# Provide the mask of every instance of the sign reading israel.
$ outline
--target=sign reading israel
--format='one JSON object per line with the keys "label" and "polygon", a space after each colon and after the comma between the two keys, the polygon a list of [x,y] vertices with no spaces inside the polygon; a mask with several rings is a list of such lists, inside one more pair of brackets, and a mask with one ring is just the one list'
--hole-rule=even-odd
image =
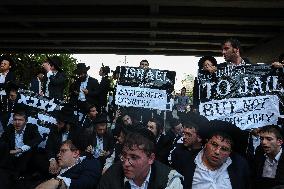
{"label": "sign reading israel", "polygon": [[169,94],[173,91],[174,87],[176,73],[172,71],[153,69],[144,69],[133,67],[121,67],[119,81],[116,89],[116,93],[115,104],[122,106],[127,106],[147,108],[163,110],[171,110],[172,106],[170,102]]}

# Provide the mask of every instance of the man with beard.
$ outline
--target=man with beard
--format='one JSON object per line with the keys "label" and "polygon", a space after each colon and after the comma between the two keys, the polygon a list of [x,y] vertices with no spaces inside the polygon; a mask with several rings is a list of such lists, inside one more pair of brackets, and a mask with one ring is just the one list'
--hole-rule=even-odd
{"label": "man with beard", "polygon": [[86,112],[87,105],[89,104],[98,105],[98,89],[99,85],[98,81],[94,78],[90,77],[86,72],[90,69],[89,65],[88,67],[83,63],[78,63],[77,66],[76,70],[74,71],[77,77],[77,79],[72,85],[70,88],[70,100],[74,105],[75,103],[81,112]]}
{"label": "man with beard", "polygon": [[5,121],[3,117],[1,115],[5,113],[7,100],[8,99],[8,95],[6,92],[7,83],[8,84],[15,81],[15,76],[11,70],[13,63],[12,59],[8,56],[2,56],[0,59],[0,122],[2,122],[2,124],[6,126],[4,122]]}
{"label": "man with beard", "polygon": [[254,166],[254,171],[255,181],[253,186],[256,189],[273,188],[271,187],[277,186],[284,183],[284,156],[282,150],[283,138],[281,129],[277,126],[273,125],[269,125],[261,128],[259,132],[262,150],[256,152],[256,156],[254,160],[255,165]]}
{"label": "man with beard", "polygon": [[47,57],[47,58],[46,62],[45,60],[42,66],[46,71],[47,72],[43,82],[43,91],[45,96],[56,99],[63,100],[64,93],[64,89],[66,80],[65,74],[63,72],[62,67],[62,63],[61,58],[57,56],[52,56],[54,57]]}
{"label": "man with beard", "polygon": [[246,58],[242,58],[241,56],[242,50],[240,41],[236,39],[232,38],[225,40],[222,44],[222,54],[226,62],[224,63],[223,64],[223,65],[238,66],[242,65],[251,64],[250,61]]}

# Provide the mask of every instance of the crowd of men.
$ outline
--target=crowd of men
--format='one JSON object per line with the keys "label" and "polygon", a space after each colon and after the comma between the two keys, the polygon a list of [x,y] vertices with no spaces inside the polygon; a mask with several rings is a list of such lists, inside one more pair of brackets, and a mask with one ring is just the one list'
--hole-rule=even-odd
{"label": "crowd of men", "polygon": [[[3,55],[1,62],[0,89],[1,103],[0,128],[0,178],[1,188],[25,188],[48,189],[66,188],[75,189],[162,189],[204,189],[255,189],[284,188],[284,156],[282,152],[283,138],[283,132],[281,127],[277,125],[269,125],[247,131],[240,129],[231,123],[218,120],[210,121],[196,111],[187,111],[186,107],[189,103],[189,99],[185,94],[187,89],[182,89],[182,94],[176,99],[177,105],[178,117],[167,116],[168,129],[164,124],[164,118],[151,110],[118,107],[108,102],[108,96],[111,89],[109,76],[110,70],[107,66],[101,66],[100,73],[102,79],[100,83],[86,73],[91,68],[80,62],[75,71],[76,77],[70,88],[70,98],[55,115],[56,123],[46,126],[50,130],[48,134],[40,134],[38,127],[34,124],[28,122],[30,113],[26,105],[17,103],[18,86],[12,84],[16,77],[10,69],[13,65],[13,60]],[[66,79],[60,58],[56,56],[48,58],[42,65],[45,71],[38,72],[37,77],[31,81],[30,90],[41,96],[64,100],[64,90]],[[222,45],[222,53],[226,61],[223,66],[250,64],[248,60],[241,57],[241,46],[237,39],[228,39]],[[217,61],[212,57],[207,56],[201,58],[199,62],[200,70],[212,74],[217,70]],[[146,60],[141,60],[140,69],[148,69],[150,63]],[[275,68],[282,68],[283,56],[279,61],[272,64]],[[74,112],[82,112],[80,116]],[[110,110],[114,112],[111,117]],[[114,75],[120,72],[116,70]],[[195,100],[193,105],[198,104]]]}

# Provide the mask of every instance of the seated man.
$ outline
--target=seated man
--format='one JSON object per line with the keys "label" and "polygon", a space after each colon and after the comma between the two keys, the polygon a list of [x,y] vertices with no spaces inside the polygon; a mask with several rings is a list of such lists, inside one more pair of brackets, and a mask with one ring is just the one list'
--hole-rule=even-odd
{"label": "seated man", "polygon": [[260,129],[259,133],[261,146],[263,151],[257,151],[255,156],[254,163],[254,173],[255,179],[254,188],[260,189],[265,188],[270,188],[284,183],[284,157],[282,151],[283,137],[281,134],[281,130],[278,126],[272,125],[268,125],[270,126],[265,126]]}
{"label": "seated man", "polygon": [[133,133],[128,134],[124,142],[123,147],[121,158],[121,162],[112,165],[105,173],[102,177],[98,186],[99,189],[122,189],[129,188],[127,189],[139,188],[158,189],[162,188],[173,189],[182,189],[183,187],[181,181],[182,176],[174,170],[159,162],[155,160],[155,138],[151,131],[145,128],[140,128],[142,129],[138,129]]}
{"label": "seated man", "polygon": [[249,168],[247,163],[245,159],[240,156],[236,154],[232,153],[233,140],[230,136],[224,133],[220,132],[214,132],[211,136],[208,142],[206,143],[204,148],[199,152],[194,161],[193,167],[189,169],[187,175],[190,176],[186,181],[185,186],[189,186],[186,188],[199,189],[203,188],[228,189],[247,189],[250,187],[249,180],[250,180],[249,173]]}
{"label": "seated man", "polygon": [[32,158],[36,150],[38,145],[42,140],[41,135],[40,135],[36,126],[29,123],[27,123],[28,117],[24,107],[20,106],[15,107],[13,117],[13,125],[8,125],[1,137],[0,140],[1,153],[1,159],[6,159],[2,161],[2,165],[0,165],[0,168],[6,167],[6,168],[15,172],[17,177],[21,177],[26,175],[29,167],[31,165]]}
{"label": "seated man", "polygon": [[202,140],[200,132],[200,128],[192,122],[187,121],[182,125],[184,125],[183,134],[183,143],[181,144],[176,144],[174,149],[171,152],[169,156],[169,162],[174,169],[175,169],[184,176],[185,183],[186,183],[188,175],[187,176],[188,170],[189,169],[191,169],[194,165],[194,160],[195,158],[202,148]]}
{"label": "seated man", "polygon": [[80,156],[81,150],[79,149],[80,145],[70,140],[67,140],[62,143],[58,156],[58,162],[61,169],[58,176],[42,183],[35,188],[38,189],[53,189],[62,188],[67,189],[65,188],[74,189],[84,189],[88,188],[92,189],[96,188],[98,182],[100,177],[101,173],[100,165],[98,161],[94,159],[88,159],[84,156],[82,157]]}

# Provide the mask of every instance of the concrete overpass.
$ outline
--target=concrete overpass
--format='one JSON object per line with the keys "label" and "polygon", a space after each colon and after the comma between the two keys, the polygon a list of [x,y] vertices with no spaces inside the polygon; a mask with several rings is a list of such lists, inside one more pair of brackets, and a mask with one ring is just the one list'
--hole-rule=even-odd
{"label": "concrete overpass", "polygon": [[13,53],[17,52],[28,53],[104,53],[127,54],[152,54],[175,55],[190,55],[199,56],[206,55],[221,56],[220,43],[227,38],[232,37],[238,38],[244,47],[245,53],[253,62],[270,62],[277,58],[279,54],[283,52],[284,36],[284,0],[243,0],[239,1],[233,0],[151,0],[106,0],[102,1],[92,0],[71,1],[67,0],[1,0],[0,5],[0,49],[2,53],[8,52]]}

